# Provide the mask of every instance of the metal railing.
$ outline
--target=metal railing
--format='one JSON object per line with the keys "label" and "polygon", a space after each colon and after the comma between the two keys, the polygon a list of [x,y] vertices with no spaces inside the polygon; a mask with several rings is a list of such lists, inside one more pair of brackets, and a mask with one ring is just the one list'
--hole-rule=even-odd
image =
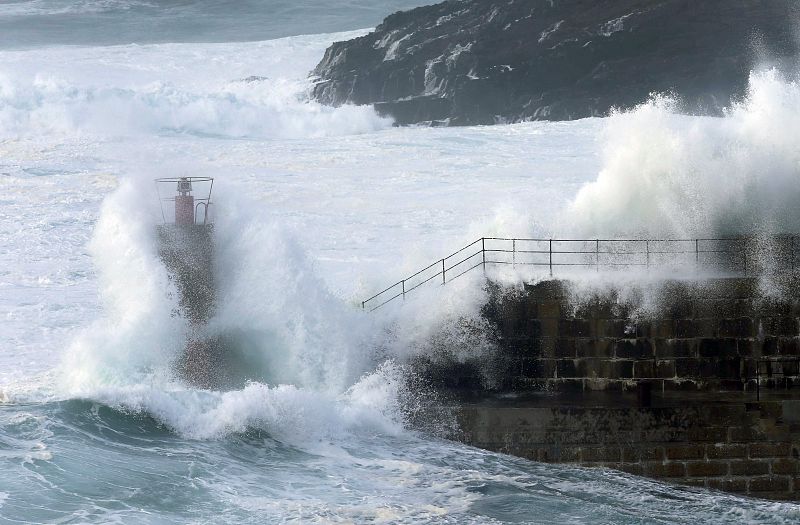
{"label": "metal railing", "polygon": [[[758,255],[762,249],[758,239],[751,237],[677,239],[547,239],[482,237],[426,267],[386,288],[362,302],[362,309],[375,310],[429,283],[445,284],[477,268],[485,270],[490,266],[526,267],[543,269],[552,277],[558,271],[569,269],[614,270],[638,268],[647,271],[651,269],[691,269],[696,272],[712,271],[730,275],[746,276],[757,271]],[[780,259],[782,267],[794,271],[796,260],[796,236],[783,235],[771,237],[769,245],[773,255]]]}
{"label": "metal railing", "polygon": [[211,196],[213,188],[214,178],[210,177],[190,177],[173,177],[159,178],[154,180],[161,211],[162,219],[165,225],[171,222],[167,219],[168,214],[165,210],[165,204],[172,207],[170,213],[174,212],[175,195],[166,197],[162,195],[162,188],[167,192],[171,186],[171,191],[175,191],[175,186],[180,181],[187,181],[200,187],[193,189],[204,193],[204,197],[194,196],[194,223],[198,225],[199,209],[202,205],[204,212],[202,225],[208,224],[209,216],[209,207],[212,205]]}

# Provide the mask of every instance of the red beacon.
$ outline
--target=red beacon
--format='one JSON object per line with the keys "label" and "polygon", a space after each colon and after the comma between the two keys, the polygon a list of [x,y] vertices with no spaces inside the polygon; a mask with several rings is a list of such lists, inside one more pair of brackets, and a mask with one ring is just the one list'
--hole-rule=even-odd
{"label": "red beacon", "polygon": [[[214,179],[210,177],[180,177],[178,178],[160,178],[155,180],[161,208],[162,218],[165,225],[172,224],[179,226],[206,225],[210,224],[209,210]],[[174,209],[174,221],[170,222],[167,218]],[[203,197],[196,197],[192,194],[196,190],[202,193]],[[174,194],[170,195],[170,188],[174,188]],[[202,222],[198,221],[202,217]]]}
{"label": "red beacon", "polygon": [[215,337],[208,335],[206,325],[214,310],[215,289],[214,280],[214,250],[213,225],[209,214],[214,179],[209,177],[177,177],[155,179],[163,222],[157,229],[160,257],[180,296],[175,315],[186,319],[188,332],[185,351],[177,364],[178,371],[187,380],[199,386],[209,388],[219,384],[220,376],[221,349]]}

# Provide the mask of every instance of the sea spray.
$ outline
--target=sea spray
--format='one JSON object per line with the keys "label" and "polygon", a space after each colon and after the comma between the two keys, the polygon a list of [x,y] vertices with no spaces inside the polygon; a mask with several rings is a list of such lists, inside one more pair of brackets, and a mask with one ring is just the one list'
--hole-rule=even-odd
{"label": "sea spray", "polygon": [[567,211],[572,233],[595,236],[715,237],[770,232],[775,234],[800,232],[800,208],[796,205],[800,192],[800,84],[773,69],[751,73],[747,97],[726,110],[723,118],[690,117],[678,114],[678,101],[658,95],[649,102],[631,111],[614,113],[608,120],[604,134],[603,167],[595,180],[581,188]]}
{"label": "sea spray", "polygon": [[[127,411],[144,412],[183,435],[198,438],[212,438],[257,427],[275,436],[330,436],[336,432],[368,426],[384,433],[411,426],[438,433],[452,432],[453,415],[435,407],[440,402],[413,369],[402,363],[431,347],[430,336],[446,334],[471,311],[478,313],[481,291],[470,286],[452,287],[447,297],[456,303],[439,303],[414,321],[415,329],[408,331],[411,309],[381,317],[370,314],[331,294],[317,274],[318,270],[289,232],[264,214],[262,207],[242,196],[236,184],[217,192],[214,207],[216,310],[206,329],[208,335],[225,339],[229,375],[235,375],[235,387],[227,391],[201,390],[177,378],[175,364],[187,341],[189,327],[178,310],[178,293],[157,255],[154,231],[160,217],[155,206],[141,206],[151,182],[142,177],[125,181],[104,203],[91,246],[98,269],[106,315],[82,331],[72,344],[59,371],[60,398],[87,398]],[[446,341],[462,340],[460,346],[445,345],[475,357],[487,348],[468,344],[485,338],[477,328],[469,341],[454,330]],[[402,326],[399,337],[386,340],[387,326]]]}

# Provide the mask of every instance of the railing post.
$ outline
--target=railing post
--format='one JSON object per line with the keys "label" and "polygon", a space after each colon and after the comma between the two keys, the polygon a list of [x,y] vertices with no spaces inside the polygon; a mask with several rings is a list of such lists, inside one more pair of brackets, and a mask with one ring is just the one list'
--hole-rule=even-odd
{"label": "railing post", "polygon": [[595,250],[596,256],[596,272],[599,272],[599,239],[596,239],[596,252]]}
{"label": "railing post", "polygon": [[362,310],[366,309],[365,308],[365,301],[362,301]]}
{"label": "railing post", "polygon": [[516,239],[512,239],[512,268],[516,269],[515,268],[515,264],[516,246]]}
{"label": "railing post", "polygon": [[696,268],[696,272],[699,272],[699,239],[695,239],[695,253],[696,257],[695,258]]}
{"label": "railing post", "polygon": [[550,277],[554,276],[553,275],[553,262],[552,243],[552,239],[549,239],[549,267]]}
{"label": "railing post", "polygon": [[481,237],[482,247],[482,251],[481,249],[482,257],[483,268],[484,276],[486,273],[486,258],[485,241],[485,237]]}
{"label": "railing post", "polygon": [[442,259],[442,284],[446,284],[446,280],[445,271],[446,273],[445,259]]}
{"label": "railing post", "polygon": [[649,244],[649,240],[645,240],[646,246],[646,267],[649,271],[650,263],[650,259]]}

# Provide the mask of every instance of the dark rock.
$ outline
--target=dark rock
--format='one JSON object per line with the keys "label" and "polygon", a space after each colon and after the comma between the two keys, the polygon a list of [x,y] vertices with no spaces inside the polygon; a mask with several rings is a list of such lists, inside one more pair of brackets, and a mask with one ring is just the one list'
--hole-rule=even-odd
{"label": "dark rock", "polygon": [[318,77],[312,96],[323,104],[373,104],[382,113],[392,115],[398,124],[427,122],[454,125],[483,124],[534,119],[566,120],[607,114],[613,107],[629,108],[643,102],[654,92],[677,94],[684,100],[684,111],[718,114],[733,98],[745,94],[749,70],[765,56],[780,62],[795,54],[798,46],[792,32],[798,3],[788,0],[449,0],[440,4],[392,14],[369,35],[332,45],[313,73]]}

